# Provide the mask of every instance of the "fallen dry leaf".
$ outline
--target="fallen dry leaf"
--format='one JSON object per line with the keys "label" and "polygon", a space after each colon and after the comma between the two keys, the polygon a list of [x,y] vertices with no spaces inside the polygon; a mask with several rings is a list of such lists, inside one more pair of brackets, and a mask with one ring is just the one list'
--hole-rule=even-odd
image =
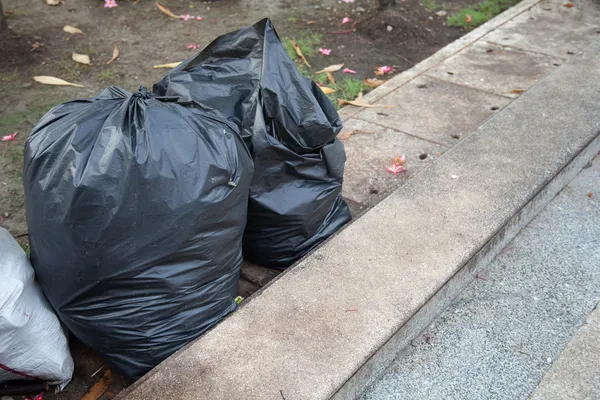
{"label": "fallen dry leaf", "polygon": [[311,20],[306,22],[308,24],[306,25],[311,25],[316,23],[318,21]]}
{"label": "fallen dry leaf", "polygon": [[72,26],[68,25],[67,25],[63,27],[63,31],[73,34],[85,34],[81,30]]}
{"label": "fallen dry leaf", "polygon": [[317,74],[319,73],[334,72],[339,71],[342,67],[343,69],[344,64],[334,64],[336,65],[331,65],[327,67],[322,70],[316,72]]}
{"label": "fallen dry leaf", "polygon": [[338,134],[337,138],[341,140],[345,140],[349,138],[351,136],[355,134],[375,134],[376,132],[365,131],[361,130],[351,130],[353,131],[348,131],[342,132],[339,134]]}
{"label": "fallen dry leaf", "polygon": [[589,192],[587,196],[590,198],[593,197],[593,193],[591,192]]}
{"label": "fallen dry leaf", "polygon": [[511,91],[511,93],[516,94],[520,94],[525,92],[525,90],[521,89],[515,89]]}
{"label": "fallen dry leaf", "polygon": [[304,55],[303,55],[299,46],[292,37],[289,40],[297,55],[303,62],[306,65],[310,68],[311,68],[311,66],[306,59]]}
{"label": "fallen dry leaf", "polygon": [[327,77],[330,83],[335,85],[335,80],[332,74],[330,74],[332,73],[328,71],[326,72],[327,76]]}
{"label": "fallen dry leaf", "polygon": [[100,380],[93,385],[90,389],[80,400],[96,400],[104,394],[108,388],[111,382],[112,378],[112,374],[109,368],[104,374]]}
{"label": "fallen dry leaf", "polygon": [[472,18],[469,14],[465,14],[465,22],[469,23],[472,22]]}
{"label": "fallen dry leaf", "polygon": [[91,61],[89,56],[88,55],[75,53],[73,51],[72,55],[72,59],[77,62],[82,64],[91,65]]}
{"label": "fallen dry leaf", "polygon": [[363,82],[366,86],[373,88],[380,86],[386,82],[385,80],[381,80],[376,78],[365,78]]}
{"label": "fallen dry leaf", "polygon": [[564,4],[565,7],[570,8],[574,7],[575,6],[571,3],[566,3],[568,4]]}
{"label": "fallen dry leaf", "polygon": [[46,4],[53,6],[59,5],[62,1],[60,0],[46,0]]}
{"label": "fallen dry leaf", "polygon": [[174,68],[178,66],[182,62],[173,62],[175,63],[162,64],[158,65],[154,65],[153,68],[157,69],[162,68]]}
{"label": "fallen dry leaf", "polygon": [[44,84],[50,85],[67,86],[71,86],[76,87],[83,88],[86,87],[80,84],[73,83],[63,80],[62,79],[50,76],[34,76],[33,79],[38,82]]}
{"label": "fallen dry leaf", "polygon": [[106,62],[106,65],[108,65],[110,64],[118,58],[120,53],[119,54],[119,50],[116,44],[114,44],[113,52],[112,57],[111,59]]}
{"label": "fallen dry leaf", "polygon": [[386,105],[382,105],[370,104],[366,102],[363,98],[363,94],[364,93],[360,92],[356,99],[351,101],[340,99],[338,99],[339,106],[340,105],[344,105],[348,104],[360,107],[371,108],[375,108],[379,107],[386,108],[392,108],[392,106]]}
{"label": "fallen dry leaf", "polygon": [[161,4],[157,1],[156,0],[156,5],[161,12],[170,17],[173,18],[177,19],[181,19],[181,17],[180,16],[175,14],[172,12],[166,7]]}
{"label": "fallen dry leaf", "polygon": [[326,94],[330,94],[336,92],[336,90],[332,88],[324,86],[320,86],[321,90]]}

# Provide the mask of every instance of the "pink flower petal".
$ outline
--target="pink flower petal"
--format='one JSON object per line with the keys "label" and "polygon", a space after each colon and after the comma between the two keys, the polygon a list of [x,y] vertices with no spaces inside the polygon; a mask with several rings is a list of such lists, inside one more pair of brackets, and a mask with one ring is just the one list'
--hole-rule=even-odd
{"label": "pink flower petal", "polygon": [[392,162],[392,166],[390,167],[386,167],[386,170],[389,172],[394,174],[395,177],[399,172],[404,172],[407,170],[400,164],[395,163],[397,162]]}
{"label": "pink flower petal", "polygon": [[377,71],[378,71],[382,74],[386,74],[394,71],[395,70],[391,67],[389,66],[380,66],[382,67],[377,67]]}
{"label": "pink flower petal", "polygon": [[344,73],[355,74],[356,74],[356,71],[349,68],[345,68],[343,71]]}
{"label": "pink flower petal", "polygon": [[347,17],[344,17],[342,21],[342,24],[345,24],[351,22],[351,19]]}
{"label": "pink flower petal", "polygon": [[196,18],[195,17],[188,14],[184,15],[180,15],[180,17],[181,19],[186,21],[192,19]]}
{"label": "pink flower petal", "polygon": [[201,48],[200,47],[200,45],[196,44],[192,44],[185,46],[189,49],[193,49],[193,50]]}
{"label": "pink flower petal", "polygon": [[352,3],[356,0],[342,0],[343,2],[348,3]]}
{"label": "pink flower petal", "polygon": [[204,17],[198,16],[197,15],[196,20],[200,21],[204,19],[202,18]]}
{"label": "pink flower petal", "polygon": [[105,0],[104,8],[113,8],[118,6],[118,3],[117,5],[116,0]]}
{"label": "pink flower petal", "polygon": [[18,133],[19,132],[14,132],[14,133],[2,137],[2,141],[11,141],[16,140],[16,136]]}
{"label": "pink flower petal", "polygon": [[331,49],[321,48],[320,47],[319,52],[323,55],[328,55],[326,56],[330,55],[332,50]]}

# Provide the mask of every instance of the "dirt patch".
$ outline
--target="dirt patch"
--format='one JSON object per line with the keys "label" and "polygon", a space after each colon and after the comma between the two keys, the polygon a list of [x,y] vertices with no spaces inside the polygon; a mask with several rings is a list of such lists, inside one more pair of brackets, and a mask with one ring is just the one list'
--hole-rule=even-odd
{"label": "dirt patch", "polygon": [[[317,52],[309,58],[313,72],[331,64],[341,63],[358,72],[353,78],[373,77],[374,68],[379,65],[392,65],[397,73],[409,68],[463,34],[459,28],[446,27],[443,10],[449,14],[477,1],[465,0],[437,3],[432,0],[396,0],[397,6],[379,10],[375,1],[360,0],[350,3],[333,0],[225,0],[214,2],[182,0],[161,0],[176,14],[190,14],[204,19],[186,21],[171,19],[160,13],[152,0],[130,1],[118,0],[118,8],[105,9],[102,0],[65,0],[61,6],[51,7],[40,0],[2,0],[10,28],[17,36],[0,48],[0,137],[18,131],[17,141],[0,142],[0,163],[3,173],[0,179],[0,224],[25,243],[27,230],[21,177],[24,143],[31,128],[44,113],[55,104],[71,99],[90,97],[104,87],[115,84],[134,91],[139,85],[152,86],[167,70],[152,69],[153,65],[180,61],[195,53],[186,46],[193,44],[204,46],[219,35],[251,24],[265,17],[271,17],[281,37],[298,37],[308,33],[322,34],[318,47],[332,49],[331,55],[325,56]],[[63,394],[46,394],[45,399],[77,400],[102,375],[90,376],[104,364],[102,359],[75,341],[71,346],[78,367],[74,380]],[[49,87],[33,82],[34,75],[50,75],[85,85],[83,89],[68,87]],[[115,394],[130,383],[115,371],[110,392]],[[90,55],[92,66],[77,64],[71,60],[72,52]],[[104,64],[111,56],[114,43],[121,52],[119,59],[110,65]],[[82,30],[84,35],[63,32],[64,25],[72,25]],[[244,295],[256,289],[246,287]],[[350,22],[342,24],[343,18],[350,18]],[[261,285],[261,277],[257,277],[257,285]]]}

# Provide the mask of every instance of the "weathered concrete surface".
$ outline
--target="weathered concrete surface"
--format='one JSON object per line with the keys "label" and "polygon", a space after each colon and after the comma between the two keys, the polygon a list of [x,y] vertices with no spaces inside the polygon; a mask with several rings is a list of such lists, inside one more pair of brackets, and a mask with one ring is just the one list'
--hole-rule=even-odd
{"label": "weathered concrete surface", "polygon": [[567,2],[556,0],[546,1],[513,19],[500,28],[485,36],[483,40],[520,49],[537,52],[559,57],[566,57],[580,50],[590,42],[590,37],[598,36],[598,32],[600,28],[600,4],[594,2],[576,1],[572,3],[574,7],[570,8],[563,6]]}
{"label": "weathered concrete surface", "polygon": [[[365,95],[365,99],[370,102],[374,102],[396,89],[404,85],[416,77],[421,75],[447,58],[461,51],[466,47],[480,39],[490,32],[502,26],[512,19],[544,1],[540,0],[523,0],[518,4],[453,42],[426,59],[409,69],[389,80],[383,85]],[[358,107],[348,106],[340,110],[340,116],[345,120],[360,113],[362,109]]]}
{"label": "weathered concrete surface", "polygon": [[535,400],[592,400],[600,398],[600,306],[597,306],[552,367],[542,380],[530,399]]}
{"label": "weathered concrete surface", "polygon": [[[594,43],[575,62],[566,64],[503,110],[502,115],[492,119],[462,141],[314,253],[285,273],[218,326],[165,361],[119,397],[133,400],[154,398],[209,399],[302,399],[351,398],[361,392],[394,351],[389,345],[407,325],[419,330],[424,321],[414,322],[413,315],[427,309],[428,300],[433,296],[451,298],[460,287],[445,285],[479,250],[491,242],[501,244],[538,210],[531,209],[527,218],[512,219],[534,196],[536,208],[543,206],[586,161],[600,148],[597,136],[600,126],[597,110],[600,99],[600,71],[595,67],[600,61],[600,43]],[[496,232],[510,220],[512,231],[496,239]],[[572,167],[562,168],[579,154]],[[560,184],[551,183],[553,177],[561,177]],[[477,257],[485,259],[489,253]]]}
{"label": "weathered concrete surface", "polygon": [[[423,333],[399,354],[386,374],[367,391],[362,400],[426,400],[451,399],[472,400],[491,399],[526,400],[600,299],[600,196],[588,197],[588,193],[600,191],[600,157],[596,157],[592,167],[583,170],[500,254],[469,286]],[[595,386],[596,400],[600,396],[600,310],[598,316],[588,325],[581,328],[544,380],[534,399],[541,400],[587,398],[581,394],[592,394]]]}
{"label": "weathered concrete surface", "polygon": [[[344,141],[347,159],[344,177],[346,182],[352,183],[344,185],[343,190],[344,196],[369,207],[373,206],[407,180],[440,156],[447,148],[443,146],[421,139],[366,121],[352,118],[344,122],[344,132],[358,131],[363,133],[353,135]],[[399,173],[395,176],[391,173],[385,170],[385,166],[390,166],[392,159],[403,154],[407,155],[406,172]],[[379,112],[386,113],[387,109]]]}
{"label": "weathered concrete surface", "polygon": [[[478,127],[496,112],[492,108],[500,109],[510,102],[508,98],[486,93],[433,78],[421,76],[378,100],[377,104],[393,104],[394,108],[386,109],[369,109],[360,113],[357,118],[369,121],[425,139],[446,146],[454,146],[457,142],[457,137],[461,138]],[[381,115],[382,112],[388,115]]]}
{"label": "weathered concrete surface", "polygon": [[[467,49],[443,62],[435,68],[429,71],[427,75],[448,81],[500,95],[516,98],[523,91],[528,89],[557,67],[562,62],[562,58],[552,57],[539,54],[522,52],[480,41],[475,43]],[[448,72],[454,73],[450,76]],[[514,92],[516,89],[519,93]]]}

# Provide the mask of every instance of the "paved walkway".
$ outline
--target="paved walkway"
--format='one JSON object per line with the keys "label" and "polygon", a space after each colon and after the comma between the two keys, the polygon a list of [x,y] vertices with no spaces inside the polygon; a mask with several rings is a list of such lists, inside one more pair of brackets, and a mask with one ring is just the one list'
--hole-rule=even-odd
{"label": "paved walkway", "polygon": [[[519,4],[439,51],[413,68],[400,74],[365,96],[368,101],[393,107],[367,109],[349,106],[341,110],[340,114],[344,120],[344,131],[357,130],[374,134],[355,134],[345,141],[347,160],[344,178],[344,195],[355,215],[376,204],[474,131],[486,121],[536,84],[600,35],[600,5],[591,0],[574,1],[575,7],[565,7],[566,1],[552,0],[524,0]],[[245,263],[242,267],[240,294],[246,297],[273,279],[278,273],[260,266]],[[408,172],[395,176],[384,169],[400,154],[406,154]]]}
{"label": "paved walkway", "polygon": [[[436,399],[485,400],[490,399],[525,400],[534,392],[532,400],[584,400],[600,399],[600,259],[600,155],[590,168],[584,169],[500,254],[480,276],[406,350],[399,355],[386,374],[364,394],[363,400],[414,399]],[[595,306],[597,310],[588,318]],[[549,371],[539,385],[540,379]]]}
{"label": "paved walkway", "polygon": [[[371,102],[393,107],[362,109],[355,107],[347,107],[341,111],[345,130],[358,130],[376,133],[354,135],[345,141],[347,158],[344,187],[344,195],[355,207],[366,208],[377,204],[381,199],[476,129],[492,116],[539,82],[569,58],[600,36],[600,3],[589,0],[573,1],[574,7],[565,7],[566,0],[551,0],[535,1],[525,0],[502,15],[463,37],[413,68],[401,74],[365,97]],[[408,173],[394,176],[384,169],[399,154],[407,154]]]}

